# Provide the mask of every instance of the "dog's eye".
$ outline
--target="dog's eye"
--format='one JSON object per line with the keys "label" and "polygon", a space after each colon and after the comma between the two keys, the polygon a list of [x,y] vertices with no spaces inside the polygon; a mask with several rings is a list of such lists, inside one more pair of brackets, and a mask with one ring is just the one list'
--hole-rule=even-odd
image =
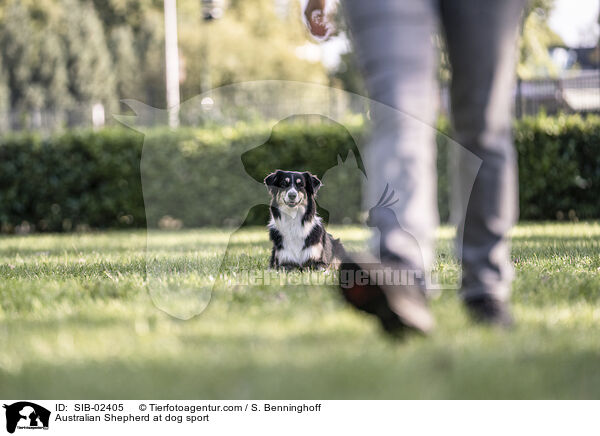
{"label": "dog's eye", "polygon": [[302,180],[301,179],[297,179],[296,182],[296,183],[298,186],[302,186],[303,184]]}

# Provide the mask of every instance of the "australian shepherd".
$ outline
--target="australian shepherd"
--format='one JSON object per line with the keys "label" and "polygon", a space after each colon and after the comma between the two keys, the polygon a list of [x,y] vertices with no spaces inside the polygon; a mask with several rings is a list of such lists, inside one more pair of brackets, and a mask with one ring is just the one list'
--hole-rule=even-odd
{"label": "australian shepherd", "polygon": [[310,268],[326,269],[330,267],[337,267],[344,254],[344,249],[340,241],[325,231],[321,218],[317,215],[315,197],[317,192],[321,186],[321,181],[309,172],[302,172],[277,170],[265,177],[264,182],[272,197],[270,207],[271,218],[268,225],[270,237],[273,244],[269,267],[277,269]]}

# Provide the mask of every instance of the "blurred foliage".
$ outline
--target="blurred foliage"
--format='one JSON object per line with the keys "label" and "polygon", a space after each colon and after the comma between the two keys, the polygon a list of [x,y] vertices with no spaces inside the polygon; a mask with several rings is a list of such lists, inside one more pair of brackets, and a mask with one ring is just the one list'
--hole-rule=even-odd
{"label": "blurred foliage", "polygon": [[[231,220],[254,204],[267,203],[268,197],[259,185],[261,179],[276,168],[308,169],[327,179],[327,190],[334,192],[353,192],[344,200],[342,213],[335,213],[332,222],[358,222],[361,215],[360,184],[363,180],[361,171],[329,171],[339,153],[344,159],[354,146],[348,130],[336,124],[313,124],[308,129],[305,123],[281,123],[271,132],[268,126],[241,125],[234,129],[180,129],[176,133],[163,128],[151,129],[144,137],[125,128],[66,133],[43,139],[30,133],[3,137],[0,144],[0,223],[4,232],[12,232],[24,224],[40,231],[60,231],[81,228],[134,227],[155,226],[167,214],[187,227],[242,224]],[[519,158],[521,219],[587,219],[600,217],[598,198],[600,194],[600,153],[597,145],[600,141],[600,116],[563,116],[527,118],[515,124],[515,140]],[[439,203],[442,221],[448,218],[448,175],[444,136],[440,134],[438,143]],[[264,212],[256,209],[246,217],[246,224],[265,224]],[[354,137],[361,137],[364,127],[357,125],[350,128]],[[449,131],[448,123],[442,120],[437,127],[442,132]],[[248,144],[264,144],[249,151]],[[144,191],[142,196],[141,165],[144,177]]]}
{"label": "blurred foliage", "polygon": [[[98,102],[104,104],[108,113],[117,109],[118,101],[124,98],[136,99],[156,107],[165,107],[163,2],[153,0],[1,0],[0,5],[0,111],[17,113],[16,127],[30,125],[26,119],[19,120],[19,116],[30,117],[37,111],[66,112],[65,124],[69,122],[68,113]],[[207,22],[202,19],[200,0],[178,2],[179,41],[182,78],[182,99],[189,98],[206,89],[240,81],[263,79],[298,80],[327,83],[324,66],[296,57],[296,48],[306,43],[306,32],[300,19],[300,4],[290,1],[285,8],[277,8],[273,0],[231,1],[226,6],[223,18]]]}
{"label": "blurred foliage", "polygon": [[[8,78],[8,73],[0,64],[0,114],[3,114],[10,110],[10,99],[11,95],[9,87]],[[8,120],[6,116],[0,116],[0,131],[8,130]]]}
{"label": "blurred foliage", "polygon": [[65,104],[66,88],[66,68],[64,63],[57,62],[57,58],[62,58],[62,47],[56,45],[56,33],[45,29],[41,32],[34,32],[34,23],[24,6],[19,2],[11,2],[4,8],[0,25],[0,51],[2,55],[2,69],[9,92],[7,106],[16,110],[26,110],[39,109],[43,107],[61,107]]}
{"label": "blurred foliage", "polygon": [[363,76],[362,75],[354,52],[348,52],[341,55],[339,64],[333,73],[333,77],[340,86],[339,87],[353,93],[360,95],[367,95]]}
{"label": "blurred foliage", "polygon": [[[118,111],[119,100],[124,98],[135,99],[156,107],[165,107],[165,90],[163,2],[155,0],[0,0],[0,113],[14,114],[10,121],[15,128],[32,126],[31,118],[41,111],[56,114],[62,124],[78,124],[82,109],[100,101],[109,113]],[[293,1],[254,0],[250,2],[231,0],[225,3],[224,15],[220,19],[205,21],[202,15],[202,1],[178,1],[179,42],[181,65],[181,92],[183,101],[207,89],[240,81],[272,79],[307,81],[331,85],[364,95],[364,83],[351,53],[345,54],[336,70],[328,75],[321,63],[302,59],[300,47],[310,43],[301,18],[301,3]],[[560,39],[549,28],[546,22],[555,0],[534,0],[527,9],[518,70],[523,78],[556,73],[547,52],[548,45],[560,43]],[[441,37],[435,41],[441,52],[440,77],[445,80],[450,75]],[[341,33],[345,29],[340,13],[335,17]],[[2,116],[0,128],[5,128],[9,120]]]}
{"label": "blurred foliage", "polygon": [[62,5],[68,13],[64,13],[60,21],[59,34],[64,44],[65,52],[64,61],[67,69],[69,94],[76,103],[87,103],[102,102],[107,108],[109,112],[114,109],[116,93],[115,85],[116,81],[116,76],[105,36],[104,29],[92,4],[88,2],[81,3],[77,0],[63,0]]}
{"label": "blurred foliage", "polygon": [[273,0],[255,0],[251,1],[231,1],[222,18],[210,21],[202,21],[199,2],[179,2],[180,20],[180,55],[183,61],[185,80],[182,84],[182,95],[185,100],[205,90],[240,81],[279,79],[327,83],[327,76],[323,65],[300,59],[296,55],[296,48],[307,43],[306,31],[302,22],[299,2],[290,1],[285,9],[275,9]]}
{"label": "blurred foliage", "polygon": [[555,32],[551,30],[548,24],[550,13],[554,6],[555,0],[533,0],[529,4],[526,10],[520,42],[520,46],[519,62],[517,68],[517,72],[520,78],[525,79],[540,77],[556,76],[558,71],[550,56],[549,47],[559,45],[564,45],[563,41]]}

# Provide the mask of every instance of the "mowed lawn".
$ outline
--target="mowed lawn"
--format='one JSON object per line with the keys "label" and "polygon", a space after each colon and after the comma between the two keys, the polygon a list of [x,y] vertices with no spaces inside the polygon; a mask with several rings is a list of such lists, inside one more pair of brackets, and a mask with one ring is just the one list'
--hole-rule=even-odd
{"label": "mowed lawn", "polygon": [[[400,343],[388,339],[370,318],[354,311],[342,302],[334,289],[327,286],[231,286],[241,269],[261,270],[267,267],[270,246],[264,228],[241,229],[231,241],[225,232],[214,230],[193,230],[151,233],[147,253],[145,231],[55,235],[0,236],[0,397],[20,399],[71,398],[194,398],[198,399],[301,398],[600,398],[600,223],[550,224],[521,224],[513,233],[513,259],[517,272],[512,303],[518,327],[507,333],[470,324],[454,291],[445,291],[431,303],[439,325],[430,338],[414,337]],[[200,285],[225,270],[224,284],[215,289],[206,311],[186,321],[168,315],[153,304],[147,287],[146,263],[148,259]],[[441,229],[437,269],[452,274],[458,269],[451,248],[451,230]],[[330,227],[330,231],[354,250],[365,246],[367,231],[356,227]],[[228,256],[222,266],[218,255],[229,244]]]}

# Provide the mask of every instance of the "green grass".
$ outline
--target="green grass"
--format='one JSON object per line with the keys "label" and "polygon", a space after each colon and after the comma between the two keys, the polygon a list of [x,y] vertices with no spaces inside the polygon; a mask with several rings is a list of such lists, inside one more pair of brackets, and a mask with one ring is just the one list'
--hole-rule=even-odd
{"label": "green grass", "polygon": [[[386,338],[371,319],[348,308],[330,287],[220,286],[204,312],[186,322],[168,315],[154,305],[148,291],[146,275],[146,233],[142,231],[60,235],[1,236],[0,242],[0,395],[4,398],[517,398],[600,398],[600,223],[573,224],[523,224],[513,231],[513,257],[517,273],[512,302],[518,325],[512,332],[497,331],[470,324],[454,291],[445,292],[431,304],[439,326],[430,338],[414,337],[400,344]],[[164,271],[164,278],[177,277],[198,287],[206,286],[220,267],[215,255],[231,245],[224,266],[226,284],[238,277],[239,269],[261,270],[267,266],[269,246],[264,228],[242,230],[230,241],[224,232],[205,230],[150,234],[148,259]],[[451,231],[442,228],[437,269],[454,273],[457,267],[451,255]],[[368,233],[355,227],[331,228],[352,249],[362,248]]]}

